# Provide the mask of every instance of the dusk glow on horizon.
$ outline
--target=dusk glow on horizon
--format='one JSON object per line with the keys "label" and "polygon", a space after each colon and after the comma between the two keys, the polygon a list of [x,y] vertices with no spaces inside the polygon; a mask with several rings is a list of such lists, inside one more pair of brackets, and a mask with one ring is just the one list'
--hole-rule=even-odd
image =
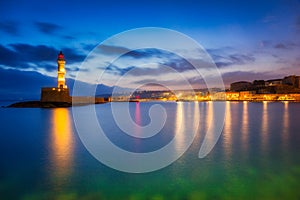
{"label": "dusk glow on horizon", "polygon": [[[131,29],[146,27],[158,27],[173,30],[184,34],[200,44],[213,60],[218,68],[227,87],[233,82],[242,80],[251,81],[258,79],[265,79],[282,78],[289,75],[299,75],[300,57],[300,2],[295,0],[287,1],[276,0],[272,1],[212,1],[206,2],[189,0],[185,1],[167,1],[77,1],[73,2],[59,1],[44,2],[36,1],[0,1],[0,99],[37,98],[41,87],[56,85],[56,76],[57,70],[56,59],[59,52],[63,51],[66,61],[66,81],[71,90],[79,69],[88,54],[98,45],[112,36]],[[157,62],[169,65],[173,69],[189,74],[193,73],[187,63],[183,63],[172,55],[166,52],[151,49],[147,49],[127,54],[108,68],[111,75],[120,76],[142,63],[149,64],[142,70],[143,78],[138,72],[134,78],[135,82],[140,82],[144,79],[156,81],[158,77],[165,77],[168,84],[178,86],[175,76],[169,75],[165,76],[159,65],[148,65]],[[103,50],[103,56],[107,58],[125,49],[136,40],[134,36],[132,39],[107,46]],[[108,87],[114,86],[109,75],[107,81],[101,83]],[[188,52],[190,59],[199,59],[192,52]],[[161,39],[163,43],[172,46],[173,40],[167,41]],[[100,72],[94,69],[90,70],[91,74]],[[88,84],[94,81],[80,80]],[[125,87],[134,86],[129,82]],[[100,67],[109,67],[102,63]],[[159,34],[156,39],[160,39]]]}

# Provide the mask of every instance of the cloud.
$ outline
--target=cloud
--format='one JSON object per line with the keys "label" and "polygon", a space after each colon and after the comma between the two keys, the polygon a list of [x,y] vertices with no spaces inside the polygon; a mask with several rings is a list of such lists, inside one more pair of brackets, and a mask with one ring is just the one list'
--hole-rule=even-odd
{"label": "cloud", "polygon": [[[179,57],[175,59],[170,59],[165,61],[155,62],[157,66],[155,67],[142,67],[130,66],[123,68],[116,66],[118,65],[111,64],[104,70],[107,71],[107,72],[113,74],[122,76],[128,73],[129,76],[155,76],[163,74],[174,72],[169,69],[170,68],[174,70],[179,73],[186,72],[186,71],[195,70],[195,67],[185,59],[180,59]],[[196,64],[201,67],[201,66],[206,68],[210,65],[200,60],[195,59],[192,64]]]}
{"label": "cloud", "polygon": [[[136,69],[129,73],[132,76],[137,76],[150,75],[154,76],[166,73],[170,73],[170,70],[165,70],[162,65],[169,67],[179,72],[184,72],[196,69],[194,68],[197,67],[209,69],[213,64],[208,62],[200,58],[190,58],[187,60],[171,52],[163,50],[150,48],[146,49],[140,49],[131,51],[123,47],[107,46],[101,46],[101,53],[109,54],[120,53],[120,54],[125,53],[120,57],[119,57],[117,61],[110,65],[105,69],[110,73],[119,75],[123,75],[134,68]],[[127,67],[119,67],[124,63],[128,63],[128,58],[132,58],[135,60],[129,60],[132,64]],[[150,64],[156,63],[157,67],[149,67],[145,66],[148,63],[152,63]],[[135,67],[141,65],[145,65],[144,67]]]}
{"label": "cloud", "polygon": [[279,49],[286,50],[292,49],[298,46],[296,43],[291,42],[287,42],[285,43],[279,43],[275,45],[274,46],[275,49]]}
{"label": "cloud", "polygon": [[86,44],[82,43],[81,45],[84,50],[88,51],[92,51],[97,45],[93,44]]}
{"label": "cloud", "polygon": [[19,34],[19,24],[17,22],[13,21],[2,21],[4,22],[0,22],[0,31],[1,31],[7,34],[14,36],[18,36]]}
{"label": "cloud", "polygon": [[[97,46],[99,53],[107,55],[121,54],[123,55],[118,58],[118,62],[122,62],[122,59],[132,58],[137,60],[141,60],[141,64],[150,63],[155,63],[168,66],[175,70],[179,72],[183,72],[191,70],[195,70],[194,66],[202,68],[209,68],[213,64],[206,61],[201,58],[195,58],[191,57],[187,60],[179,56],[174,53],[160,49],[150,48],[132,50],[125,47],[105,45],[102,45],[98,47]],[[148,68],[144,67],[139,69],[141,70],[136,70],[137,75],[143,75],[141,74],[150,75],[155,75],[163,73],[159,69],[157,70],[152,68]],[[128,71],[115,65],[108,68],[108,70],[114,71],[121,75],[122,75]],[[132,70],[132,67],[127,68]],[[133,61],[134,64],[137,61]],[[92,47],[87,46],[90,48]]]}
{"label": "cloud", "polygon": [[256,59],[255,59],[254,55],[250,54],[246,54],[236,53],[236,50],[232,48],[228,47],[224,47],[226,48],[214,49],[209,49],[208,52],[211,56],[217,67],[221,68],[230,66],[235,65],[244,65],[246,64],[255,62]]}
{"label": "cloud", "polygon": [[225,67],[233,65],[244,65],[248,63],[253,63],[255,61],[255,57],[253,55],[237,54],[231,54],[233,55],[224,56],[214,57],[215,63],[219,68]]}
{"label": "cloud", "polygon": [[42,22],[35,22],[35,25],[39,31],[45,34],[51,35],[52,34],[53,34],[63,27],[52,23]]}
{"label": "cloud", "polygon": [[[179,72],[182,72],[195,69],[189,62],[173,53],[162,50],[149,48],[150,49],[141,49],[130,51],[129,49],[122,47],[111,46],[101,45],[98,50],[100,49],[99,53],[110,54],[124,54],[113,63],[110,63],[107,68],[99,67],[100,69],[105,70],[109,73],[117,75],[123,75],[133,69],[129,75],[134,76],[155,75],[154,76],[161,74],[168,73],[170,72],[165,70],[161,67],[161,64],[167,66]],[[140,67],[135,67],[146,64],[151,62],[151,64],[156,63],[158,67],[146,67],[148,66]],[[129,62],[133,64],[127,66],[119,67],[122,65]],[[198,65],[202,60],[192,59]],[[132,58],[135,60],[128,60],[128,58]]]}
{"label": "cloud", "polygon": [[[126,52],[130,52],[131,50],[125,47],[118,46],[108,45],[101,45],[97,47],[97,49],[101,54],[110,55],[121,54],[125,54]],[[89,48],[90,48],[90,46],[86,46]]]}
{"label": "cloud", "polygon": [[48,72],[52,72],[57,70],[57,65],[45,63],[39,63],[38,65],[39,67],[37,68],[41,68],[44,69]]}
{"label": "cloud", "polygon": [[58,52],[55,48],[44,45],[39,45],[35,46],[27,44],[19,43],[15,44],[12,44],[10,45],[15,51],[18,57],[25,61],[30,62],[49,61],[53,61],[53,57],[54,59],[56,57]]}
{"label": "cloud", "polygon": [[173,58],[166,62],[160,63],[162,64],[170,67],[178,72],[182,72],[191,71],[198,69],[205,69],[209,70],[213,67],[216,66],[212,62],[204,60],[200,58],[190,58],[187,60],[183,58],[176,56],[178,57]]}
{"label": "cloud", "polygon": [[71,40],[75,40],[76,38],[76,37],[68,35],[65,35],[61,37],[64,39]]}
{"label": "cloud", "polygon": [[[78,72],[79,71],[83,72],[87,72],[90,70],[88,69],[80,69],[80,68],[76,66],[73,66],[69,67],[68,65],[65,67],[67,72]],[[56,68],[58,67],[56,66],[55,66]],[[73,76],[75,77],[76,76],[72,75]],[[71,74],[69,74],[70,75],[71,77]]]}
{"label": "cloud", "polygon": [[[18,44],[10,44],[9,47],[11,48],[5,47],[7,46],[0,45],[0,65],[6,66],[11,68],[24,69],[32,69],[30,68],[39,69],[44,69],[48,71],[56,71],[56,61],[59,50],[54,48],[50,46],[42,45],[33,45],[17,43]],[[62,50],[68,63],[70,64],[80,62],[84,60],[85,56],[79,53],[75,50],[70,48],[63,48]]]}
{"label": "cloud", "polygon": [[157,80],[153,78],[149,78],[151,79],[146,79],[135,81],[132,83],[139,84],[157,84],[158,80]]}
{"label": "cloud", "polygon": [[284,50],[293,49],[299,47],[300,47],[300,45],[298,43],[294,43],[296,42],[289,40],[291,41],[281,41],[277,43],[273,41],[269,40],[263,40],[261,41],[260,42],[260,47],[262,48],[271,49],[269,50],[277,49]]}
{"label": "cloud", "polygon": [[125,56],[131,57],[136,59],[147,58],[155,57],[160,58],[166,57],[169,58],[174,57],[175,54],[174,54],[170,52],[158,49],[150,48],[146,48],[148,49],[144,49],[134,50],[129,52],[124,55]]}
{"label": "cloud", "polygon": [[[114,75],[118,75],[122,76],[124,75],[128,72],[134,68],[136,67],[132,66],[131,66],[124,68],[119,67],[113,64],[108,65],[105,69],[105,72],[107,72]],[[102,69],[104,68],[99,68]]]}
{"label": "cloud", "polygon": [[284,44],[279,43],[281,44],[277,44],[273,47],[275,48],[280,49],[288,49],[288,47]]}
{"label": "cloud", "polygon": [[[131,57],[137,59],[147,58],[156,57],[160,58],[165,57],[169,57],[175,54],[173,54],[173,53],[158,49],[152,48],[140,49],[136,49],[134,50],[126,48],[127,47],[108,45],[101,45],[96,48],[98,49],[99,53],[107,55],[122,55],[122,57]],[[87,45],[88,49],[91,49],[91,47]]]}

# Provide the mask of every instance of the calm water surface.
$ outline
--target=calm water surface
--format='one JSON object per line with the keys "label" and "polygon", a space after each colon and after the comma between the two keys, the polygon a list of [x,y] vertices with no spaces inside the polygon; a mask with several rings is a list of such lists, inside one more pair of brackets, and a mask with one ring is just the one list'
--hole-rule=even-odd
{"label": "calm water surface", "polygon": [[[168,116],[165,126],[159,134],[152,138],[145,140],[132,139],[117,127],[110,113],[110,104],[95,105],[99,122],[112,142],[124,149],[135,152],[148,152],[162,147],[172,140],[177,135],[174,150],[180,149],[185,140],[185,134],[197,128],[197,134],[193,144],[183,156],[171,165],[161,170],[144,174],[130,174],[117,171],[103,165],[90,155],[81,142],[75,128],[70,108],[45,109],[17,108],[0,108],[0,125],[1,129],[0,152],[0,199],[7,199],[300,199],[300,103],[232,103],[226,103],[226,117],[223,131],[219,140],[209,155],[202,159],[198,159],[198,153],[208,127],[211,122],[212,116],[219,114],[214,108],[214,103],[208,102],[195,103],[191,102],[179,103],[160,103],[166,110]],[[148,114],[149,108],[155,103],[130,103],[131,116],[139,125],[146,125],[151,121]],[[85,107],[81,107],[80,111],[84,115]]]}

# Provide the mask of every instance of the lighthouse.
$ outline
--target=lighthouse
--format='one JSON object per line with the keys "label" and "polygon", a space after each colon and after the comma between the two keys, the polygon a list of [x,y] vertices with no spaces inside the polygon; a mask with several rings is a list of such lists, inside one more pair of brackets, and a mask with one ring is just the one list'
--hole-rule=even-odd
{"label": "lighthouse", "polygon": [[64,54],[60,51],[57,58],[57,87],[45,87],[41,88],[41,93],[40,102],[43,103],[43,107],[50,107],[48,106],[60,107],[71,106],[73,102],[73,104],[105,103],[110,101],[110,98],[99,97],[87,96],[79,96],[71,97],[70,94],[69,88],[67,87],[65,77],[66,73],[65,66],[66,60],[65,62]]}
{"label": "lighthouse", "polygon": [[58,66],[57,71],[57,87],[48,87],[42,88],[41,93],[41,102],[50,102],[67,103],[71,103],[72,101],[72,99],[70,95],[69,94],[69,90],[66,84],[65,79],[66,69],[65,71],[65,66],[66,60],[65,62],[64,54],[60,51],[57,58],[57,62]]}
{"label": "lighthouse", "polygon": [[65,62],[64,56],[61,50],[59,54],[58,55],[57,62],[58,66],[57,75],[58,75],[57,77],[58,81],[57,79],[58,86],[56,87],[62,89],[64,88],[68,88],[67,87],[65,83],[65,72],[66,74],[65,66],[66,60]]}

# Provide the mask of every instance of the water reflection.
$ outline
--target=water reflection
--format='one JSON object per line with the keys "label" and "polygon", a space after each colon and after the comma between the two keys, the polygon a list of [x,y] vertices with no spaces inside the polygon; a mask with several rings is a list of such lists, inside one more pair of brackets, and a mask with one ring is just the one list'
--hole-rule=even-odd
{"label": "water reflection", "polygon": [[199,127],[200,115],[199,104],[200,103],[196,102],[194,104],[194,117],[193,128],[195,131],[196,129],[198,133]]}
{"label": "water reflection", "polygon": [[282,131],[282,143],[285,149],[286,147],[287,149],[288,144],[289,132],[289,114],[288,107],[289,109],[289,104],[286,100],[284,103],[284,110],[282,124],[283,122]]}
{"label": "water reflection", "polygon": [[262,146],[261,147],[263,152],[266,152],[266,149],[268,145],[268,133],[269,129],[268,124],[268,103],[269,102],[265,101],[263,103],[262,121],[261,134],[262,134],[261,137]]}
{"label": "water reflection", "polygon": [[136,108],[135,113],[135,120],[136,124],[140,125],[141,127],[141,118],[140,107],[140,103],[138,102],[135,103]]}
{"label": "water reflection", "polygon": [[248,143],[249,131],[249,127],[248,110],[248,103],[249,102],[245,101],[243,103],[242,121],[242,129],[241,127],[242,135],[242,146],[245,152],[246,151],[248,150],[248,146],[249,142]]}
{"label": "water reflection", "polygon": [[223,140],[224,154],[225,152],[227,159],[230,155],[231,157],[232,145],[232,123],[231,108],[231,104],[228,100],[226,103],[225,118],[225,120],[223,136],[224,139]]}
{"label": "water reflection", "polygon": [[183,146],[184,138],[184,133],[186,122],[185,124],[184,117],[184,102],[177,102],[176,110],[175,117],[176,115],[175,122],[175,144],[174,142],[175,147],[174,147],[176,151],[180,151],[180,150],[184,145]]}
{"label": "water reflection", "polygon": [[206,106],[206,130],[208,130],[210,126],[212,126],[211,124],[213,120],[213,108],[212,103],[213,102],[209,101],[206,103],[207,108]]}
{"label": "water reflection", "polygon": [[[197,136],[199,132],[199,126],[200,116],[199,103],[197,102],[177,102],[176,105],[175,119],[174,130],[174,149],[177,153],[181,153],[185,151],[187,147],[187,144],[190,144]],[[198,147],[194,146],[198,151]]]}
{"label": "water reflection", "polygon": [[[142,135],[142,124],[141,117],[140,104],[141,103],[137,102],[135,104],[135,114],[134,118],[135,122],[137,125],[138,126],[134,126],[134,130],[133,130],[137,136]],[[141,141],[141,139],[135,139],[134,142],[136,148],[139,149],[140,149]]]}
{"label": "water reflection", "polygon": [[141,135],[141,125],[142,127],[141,121],[141,117],[140,104],[141,103],[137,102],[135,104],[135,123],[139,126],[135,126],[135,130],[134,130],[136,133],[136,135]]}
{"label": "water reflection", "polygon": [[206,110],[205,115],[205,138],[202,143],[201,145],[203,145],[204,141],[206,142],[207,146],[213,146],[214,142],[214,136],[213,132],[214,126],[214,113],[213,102],[211,101],[209,101],[205,103],[206,108],[204,109]]}
{"label": "water reflection", "polygon": [[59,187],[67,180],[68,176],[72,173],[72,169],[74,153],[74,142],[72,126],[70,120],[70,114],[68,108],[57,108],[52,110],[52,126],[50,142],[51,150],[50,154],[51,158],[51,165],[52,169],[51,173],[54,179],[56,187]]}

